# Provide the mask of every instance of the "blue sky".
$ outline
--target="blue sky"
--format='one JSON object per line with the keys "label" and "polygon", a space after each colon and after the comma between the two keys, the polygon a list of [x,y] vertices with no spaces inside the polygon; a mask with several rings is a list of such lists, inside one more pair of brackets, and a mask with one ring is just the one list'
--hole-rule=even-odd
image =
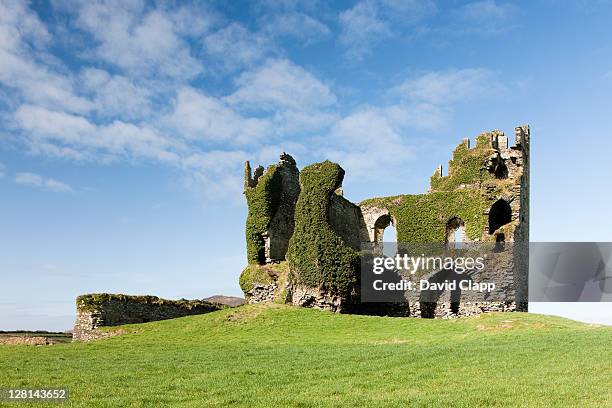
{"label": "blue sky", "polygon": [[[424,192],[436,165],[447,162],[453,147],[466,137],[497,128],[512,136],[513,127],[529,122],[532,132],[531,240],[537,241],[611,241],[609,213],[610,189],[612,42],[608,27],[612,16],[611,1],[430,1],[368,0],[333,2],[276,1],[188,3],[124,1],[0,2],[0,329],[68,329],[72,325],[76,295],[89,292],[114,292],[152,294],[170,298],[199,298],[218,293],[240,295],[238,276],[245,263],[244,224],[247,210],[241,193],[243,161],[272,164],[283,150],[293,154],[300,167],[328,158],[345,167],[344,195],[355,202],[374,196]],[[612,307],[597,304],[596,309],[603,320],[612,320]],[[563,305],[553,305],[551,312],[563,313]]]}

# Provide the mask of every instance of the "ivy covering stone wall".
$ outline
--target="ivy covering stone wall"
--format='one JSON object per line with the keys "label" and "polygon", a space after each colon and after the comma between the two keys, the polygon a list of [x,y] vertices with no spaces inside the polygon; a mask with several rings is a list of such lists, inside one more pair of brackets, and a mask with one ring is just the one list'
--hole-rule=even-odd
{"label": "ivy covering stone wall", "polygon": [[445,242],[446,236],[446,224],[451,217],[460,217],[465,223],[467,237],[471,240],[480,239],[483,230],[487,222],[487,217],[484,212],[488,204],[487,200],[478,190],[458,190],[456,191],[440,191],[417,195],[406,195],[369,199],[360,203],[361,207],[373,206],[387,209],[395,221],[398,242],[409,243],[432,243]]}
{"label": "ivy covering stone wall", "polygon": [[[241,275],[240,284],[246,296],[259,301],[276,300],[279,286],[275,273],[270,273],[279,263],[288,270],[286,293],[281,298],[300,306],[315,307],[340,312],[372,313],[358,302],[360,277],[360,248],[362,242],[381,242],[386,227],[393,223],[396,229],[398,242],[406,244],[429,243],[444,243],[458,239],[463,241],[500,243],[513,240],[518,230],[523,241],[526,236],[518,226],[528,220],[528,173],[523,173],[524,166],[528,166],[529,128],[525,126],[516,129],[516,143],[510,147],[503,132],[496,130],[480,134],[473,149],[467,139],[456,147],[448,164],[447,175],[439,167],[430,179],[430,190],[426,193],[368,199],[356,205],[342,197],[343,169],[337,164],[327,161],[305,167],[300,173],[290,155],[282,154],[280,163],[265,170],[260,165],[252,178],[248,161],[245,170],[245,193],[249,207],[247,222],[247,249],[249,265]],[[388,313],[390,308],[381,307],[381,313]]]}
{"label": "ivy covering stone wall", "polygon": [[448,176],[442,176],[437,170],[430,179],[431,191],[450,191],[462,186],[474,185],[477,187],[485,181],[492,178],[486,167],[486,163],[489,156],[494,153],[491,143],[491,135],[487,133],[479,135],[476,139],[476,147],[472,149],[469,148],[469,142],[465,141],[457,146],[453,153],[448,165]]}
{"label": "ivy covering stone wall", "polygon": [[249,161],[245,162],[245,188],[244,192],[248,206],[248,213],[246,225],[247,256],[249,264],[262,264],[284,260],[290,238],[293,233],[294,221],[294,210],[299,192],[299,171],[294,160],[290,155],[283,153],[278,164],[269,166],[265,172],[261,165],[255,171],[252,177]]}
{"label": "ivy covering stone wall", "polygon": [[295,209],[295,226],[294,233],[290,241],[287,254],[290,270],[290,279],[293,286],[304,286],[312,288],[320,288],[324,291],[339,296],[344,301],[348,300],[358,283],[358,278],[360,263],[358,252],[348,246],[333,229],[328,218],[331,196],[336,189],[340,187],[344,176],[344,171],[339,165],[328,161],[307,166],[301,171],[300,178],[301,191]]}
{"label": "ivy covering stone wall", "polygon": [[[255,180],[255,185],[251,187],[246,182],[245,194],[249,210],[246,223],[247,260],[249,264],[263,263],[263,255],[265,248],[265,243],[262,236],[267,230],[273,216],[279,207],[281,194],[281,177],[278,165],[270,165],[263,175]],[[246,177],[250,178],[250,174]]]}
{"label": "ivy covering stone wall", "polygon": [[89,294],[79,296],[76,300],[77,317],[73,333],[73,339],[77,341],[87,341],[104,337],[108,334],[97,329],[101,327],[115,326],[127,324],[142,323],[199,314],[203,314],[226,308],[226,305],[199,300],[170,300],[159,298],[155,296],[135,296],[120,294],[112,294],[102,293],[100,294]]}

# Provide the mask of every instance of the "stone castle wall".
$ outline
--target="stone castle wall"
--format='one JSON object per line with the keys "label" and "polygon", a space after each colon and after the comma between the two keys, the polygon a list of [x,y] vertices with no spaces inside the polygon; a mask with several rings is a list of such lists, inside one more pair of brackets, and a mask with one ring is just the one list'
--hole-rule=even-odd
{"label": "stone castle wall", "polygon": [[[436,302],[421,305],[418,299],[410,298],[410,315],[425,317],[447,317],[451,315],[468,315],[490,311],[526,310],[528,253],[524,248],[529,238],[529,126],[520,126],[515,129],[515,141],[510,147],[508,137],[498,130],[477,135],[475,147],[470,147],[470,139],[465,139],[455,150],[449,163],[447,175],[443,175],[443,167],[439,166],[432,177],[430,190],[426,194],[375,198],[356,204],[342,197],[341,181],[335,188],[306,210],[307,217],[317,212],[319,207],[327,207],[327,223],[344,245],[359,252],[363,243],[382,242],[384,230],[391,224],[397,229],[399,243],[435,243],[454,242],[456,238],[463,242],[513,243],[514,257],[510,256],[504,266],[493,279],[509,297],[500,296],[496,302],[482,302],[465,298],[458,304],[451,304],[445,292]],[[350,302],[331,290],[327,280],[308,286],[290,279],[314,268],[296,268],[302,259],[295,252],[293,262],[288,262],[291,273],[287,288],[290,301],[295,305],[325,309],[340,312],[349,311],[346,306],[356,307],[353,303],[359,292],[358,284],[350,295]],[[296,166],[295,171],[287,175],[282,186],[283,197],[290,197],[291,211],[279,209],[271,218],[266,237],[266,253],[276,253],[278,258],[266,256],[265,264],[288,260],[284,256],[294,225],[290,215],[295,208],[293,199],[301,197],[300,186],[293,187],[301,178]],[[248,296],[249,291],[262,292],[257,301],[266,301],[270,296],[266,287],[244,289]],[[285,153],[277,166],[295,165],[295,161]],[[250,170],[246,180],[246,193],[257,184],[250,183]],[[321,241],[313,248],[328,247],[330,243]],[[326,275],[332,282],[335,277],[327,271]],[[275,194],[270,194],[270,201],[274,201]],[[307,167],[315,168],[328,162]],[[320,265],[314,261],[315,270]],[[279,252],[272,248],[283,248]]]}
{"label": "stone castle wall", "polygon": [[189,301],[185,300],[175,301],[162,299],[152,296],[135,296],[108,294],[81,295],[77,300],[77,315],[73,333],[73,341],[87,341],[106,337],[110,334],[99,330],[100,327],[115,326],[148,322],[169,319],[191,315],[203,314],[222,309],[226,305],[202,301]]}
{"label": "stone castle wall", "polygon": [[266,258],[272,260],[284,260],[286,254],[290,239],[293,234],[294,226],[294,218],[295,204],[300,193],[299,178],[299,172],[297,168],[294,164],[287,163],[279,167],[279,171],[281,180],[281,195],[279,201],[279,207],[273,216],[268,227],[266,241]]}
{"label": "stone castle wall", "polygon": [[328,217],[330,224],[334,230],[344,241],[347,245],[356,250],[360,250],[361,242],[367,242],[368,237],[366,228],[360,208],[343,197],[336,194],[332,194],[330,200],[330,205]]}

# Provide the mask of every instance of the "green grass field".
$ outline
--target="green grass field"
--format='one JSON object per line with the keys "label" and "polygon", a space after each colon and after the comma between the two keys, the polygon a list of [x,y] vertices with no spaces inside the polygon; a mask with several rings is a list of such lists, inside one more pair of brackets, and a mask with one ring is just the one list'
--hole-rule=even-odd
{"label": "green grass field", "polygon": [[[129,407],[188,406],[333,407],[340,406],[491,407],[612,407],[612,328],[577,323],[566,319],[521,313],[491,314],[449,321],[345,315],[279,305],[258,305],[222,310],[210,314],[122,327],[126,334],[91,343],[60,344],[51,346],[0,346],[0,387],[68,387],[71,401],[61,406],[106,406]],[[8,406],[25,406],[21,403],[4,403]],[[37,402],[32,406],[48,406]]]}

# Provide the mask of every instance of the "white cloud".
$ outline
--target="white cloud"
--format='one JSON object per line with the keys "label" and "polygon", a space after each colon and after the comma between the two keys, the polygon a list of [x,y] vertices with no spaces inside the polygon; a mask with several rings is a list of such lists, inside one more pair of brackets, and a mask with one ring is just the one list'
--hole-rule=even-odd
{"label": "white cloud", "polygon": [[481,68],[473,68],[469,69],[452,70],[441,72],[429,72],[415,78],[408,79],[393,91],[398,94],[413,101],[422,102],[438,105],[446,105],[462,101],[494,96],[504,92],[505,88],[494,71]]}
{"label": "white cloud", "polygon": [[339,20],[342,31],[340,37],[340,41],[347,49],[348,55],[359,59],[370,53],[372,46],[382,40],[403,32],[437,9],[432,0],[360,0],[351,8],[340,13]]}
{"label": "white cloud", "polygon": [[76,95],[72,82],[66,77],[43,65],[42,61],[55,61],[43,50],[52,38],[35,13],[26,8],[25,4],[20,2],[0,2],[0,83],[18,92],[19,96],[30,102],[48,106],[58,107],[74,112],[85,112],[91,109],[91,103],[85,98]]}
{"label": "white cloud", "polygon": [[313,42],[329,36],[331,33],[330,29],[320,21],[304,13],[298,12],[288,12],[279,14],[272,16],[267,15],[263,18],[268,22],[264,25],[263,30],[270,35],[275,36],[282,36],[293,37],[303,39],[307,42]]}
{"label": "white cloud", "polygon": [[50,190],[50,191],[61,192],[67,192],[72,191],[72,188],[68,185],[62,182],[49,178],[44,180],[44,188]]}
{"label": "white cloud", "polygon": [[494,0],[484,0],[480,1],[476,1],[465,5],[459,11],[464,18],[476,21],[489,21],[494,20],[497,22],[501,22],[505,19],[507,19],[514,15],[517,10],[515,6],[509,3],[499,3]]}
{"label": "white cloud", "polygon": [[193,88],[184,88],[178,91],[173,112],[165,119],[166,123],[179,130],[184,137],[191,139],[208,140],[216,142],[225,142],[239,144],[243,144],[256,141],[271,131],[269,122],[264,119],[243,117],[218,99],[204,94]]}
{"label": "white cloud", "polygon": [[211,59],[225,71],[233,71],[253,64],[263,59],[266,54],[271,51],[272,47],[267,38],[260,34],[251,32],[242,25],[238,23],[232,23],[227,26],[205,37],[203,41],[204,50]]}
{"label": "white cloud", "polygon": [[0,48],[8,50],[17,51],[22,50],[23,45],[22,40],[25,39],[36,48],[41,47],[48,43],[51,37],[47,29],[40,21],[37,16],[28,9],[25,2],[13,1],[2,1],[0,4]]}
{"label": "white cloud", "polygon": [[[283,57],[274,41],[281,37],[293,37],[304,43],[329,36],[331,31],[308,10],[291,2],[278,9],[271,9],[255,22],[261,29],[255,32],[236,22],[223,23],[209,9],[189,6],[178,8],[161,3],[149,5],[137,0],[88,2],[78,0],[56,6],[67,12],[68,28],[80,27],[82,36],[90,40],[75,46],[80,68],[65,65],[48,51],[67,33],[71,38],[75,31],[50,30],[59,38],[53,38],[32,11],[17,3],[0,4],[9,15],[0,14],[0,81],[9,101],[3,115],[12,137],[19,139],[33,154],[99,162],[149,160],[181,170],[186,184],[213,196],[242,190],[242,162],[250,157],[264,163],[275,161],[284,149],[306,160],[331,158],[362,177],[376,177],[393,172],[413,155],[411,131],[440,129],[452,114],[454,103],[492,95],[503,89],[495,73],[481,68],[428,73],[408,79],[387,94],[388,104],[379,107],[367,106],[341,113],[332,85],[310,70]],[[436,9],[430,1],[363,0],[340,14],[341,42],[354,56],[363,56],[381,39],[404,34]],[[50,190],[62,190],[61,182],[31,174],[19,177],[23,183]],[[224,93],[212,93],[204,87],[220,83]],[[206,69],[206,73],[223,74],[192,82]],[[206,67],[199,58],[203,53]]]}
{"label": "white cloud", "polygon": [[31,105],[23,105],[14,113],[14,119],[21,129],[25,130],[36,136],[37,138],[54,140],[70,144],[82,143],[83,139],[94,132],[96,127],[83,117],[59,111],[53,111],[43,107]]}
{"label": "white cloud", "polygon": [[336,102],[336,98],[328,86],[303,68],[285,59],[269,60],[257,69],[242,74],[236,81],[238,88],[233,94],[227,97],[228,102],[235,105],[264,110],[285,109],[307,110],[311,108],[322,107],[332,105]]}
{"label": "white cloud", "polygon": [[84,158],[95,157],[99,154],[107,158],[150,158],[165,162],[174,162],[178,159],[176,152],[184,148],[180,142],[159,135],[156,130],[145,125],[137,125],[116,120],[109,124],[103,125],[97,125],[83,117],[63,112],[54,111],[41,107],[29,105],[23,105],[14,113],[14,120],[18,127],[24,130],[29,138],[29,143],[43,151],[49,152],[48,147],[54,144],[57,148],[56,153],[68,153],[70,158],[74,158],[74,151]]}
{"label": "white cloud", "polygon": [[342,30],[340,38],[341,43],[348,48],[349,54],[355,57],[360,58],[369,53],[371,45],[381,39],[391,36],[392,31],[388,25],[379,15],[378,8],[375,1],[359,1],[354,7],[340,13],[339,19]]}
{"label": "white cloud", "polygon": [[19,91],[20,95],[29,102],[35,103],[49,107],[59,107],[72,112],[88,112],[92,107],[92,103],[87,99],[77,95],[70,80],[49,70],[41,65],[32,62],[33,57],[16,55],[0,48],[0,82]]}
{"label": "white cloud", "polygon": [[514,27],[516,18],[520,10],[516,5],[507,2],[503,3],[495,0],[483,0],[466,4],[455,10],[450,14],[455,16],[456,20],[454,24],[449,29],[447,34],[454,35],[470,34],[483,35],[495,35],[509,30]]}
{"label": "white cloud", "polygon": [[[110,1],[101,2],[82,1],[76,4],[78,26],[92,35],[98,45],[94,52],[99,57],[111,64],[139,75],[159,75],[186,79],[195,77],[202,72],[203,68],[196,58],[192,57],[189,45],[181,35],[191,33],[182,25],[192,12],[197,21],[191,21],[189,26],[209,28],[212,18],[195,10],[185,10],[174,13],[158,8],[150,10],[140,1]],[[196,30],[196,35],[201,30]]]}
{"label": "white cloud", "polygon": [[64,183],[54,179],[50,178],[46,178],[38,174],[34,173],[27,172],[17,173],[14,179],[15,183],[26,186],[37,188],[43,190],[57,192],[69,192],[73,189],[68,185]]}
{"label": "white cloud", "polygon": [[334,110],[337,98],[328,85],[303,68],[285,59],[267,60],[267,61],[256,69],[244,73],[236,79],[237,90],[224,99],[227,103],[239,112],[266,117],[272,127],[269,131],[268,136],[286,136],[319,131],[330,125],[337,119],[338,115]]}
{"label": "white cloud", "polygon": [[153,93],[150,89],[140,86],[135,85],[130,79],[120,75],[111,75],[107,72],[103,70],[92,68],[87,68],[81,74],[82,84],[85,89],[92,94],[94,110],[103,117],[136,118],[147,117],[151,111],[151,100]]}
{"label": "white cloud", "polygon": [[186,173],[184,180],[187,187],[194,190],[203,192],[207,198],[220,197],[240,197],[243,187],[243,176],[241,170],[244,162],[250,158],[248,154],[241,150],[231,151],[214,150],[206,152],[198,152],[190,155],[184,158],[182,165]]}
{"label": "white cloud", "polygon": [[410,145],[406,129],[383,109],[366,107],[343,118],[334,125],[323,143],[322,155],[340,163],[345,169],[356,176],[368,179],[373,179],[392,174],[396,169],[407,161],[414,157],[414,150]]}
{"label": "white cloud", "polygon": [[405,104],[400,102],[394,105],[387,106],[381,109],[385,112],[385,116],[393,123],[400,127],[407,129],[425,130],[432,131],[444,129],[448,124],[451,111],[450,107],[436,105],[429,103],[411,103]]}

